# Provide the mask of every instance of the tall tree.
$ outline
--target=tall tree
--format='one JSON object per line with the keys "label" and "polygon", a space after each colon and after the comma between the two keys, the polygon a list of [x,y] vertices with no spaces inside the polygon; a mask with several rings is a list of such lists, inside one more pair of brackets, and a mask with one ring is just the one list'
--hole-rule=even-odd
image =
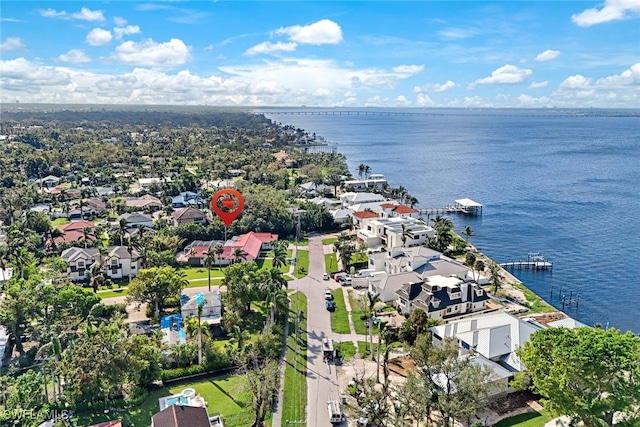
{"label": "tall tree", "polygon": [[473,230],[472,230],[470,226],[466,225],[461,233],[465,236],[467,245],[469,244],[469,238],[475,235]]}
{"label": "tall tree", "polygon": [[640,402],[640,338],[629,331],[624,334],[614,328],[608,329],[583,327],[574,329],[560,328],[541,329],[532,334],[530,339],[518,353],[526,366],[534,390],[546,398],[545,406],[557,413],[571,416],[573,423],[581,422],[588,427],[612,426],[614,413],[620,412],[628,425],[636,425],[640,420],[639,406]]}
{"label": "tall tree", "polygon": [[261,359],[257,353],[252,351],[247,356],[245,361],[242,365],[241,370],[244,374],[246,382],[246,387],[252,396],[252,407],[254,418],[250,427],[263,427],[265,419],[269,411],[270,406],[277,392],[279,384],[279,370],[276,361],[268,359]]}
{"label": "tall tree", "polygon": [[185,279],[183,273],[171,267],[152,267],[154,268],[140,270],[129,286],[128,301],[140,303],[147,303],[154,306],[156,315],[164,309],[164,301],[169,297],[179,297],[181,291],[185,284]]}
{"label": "tall tree", "polygon": [[491,286],[493,289],[493,294],[497,294],[498,290],[502,288],[503,282],[504,280],[501,274],[501,270],[500,266],[496,263],[491,260],[488,267],[489,268],[490,278],[489,278]]}
{"label": "tall tree", "polygon": [[273,259],[272,264],[274,268],[278,269],[282,266],[287,264],[287,241],[277,241],[272,243],[273,247]]}

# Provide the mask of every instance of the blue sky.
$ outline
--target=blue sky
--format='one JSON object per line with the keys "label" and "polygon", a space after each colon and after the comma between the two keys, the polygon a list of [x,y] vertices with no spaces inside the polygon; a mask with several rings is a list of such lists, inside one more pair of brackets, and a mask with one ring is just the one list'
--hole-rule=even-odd
{"label": "blue sky", "polygon": [[113,1],[2,1],[0,12],[0,102],[19,102],[284,106],[519,107],[589,107],[640,108],[640,0],[570,1],[352,1],[342,2],[320,1],[157,1],[153,2]]}

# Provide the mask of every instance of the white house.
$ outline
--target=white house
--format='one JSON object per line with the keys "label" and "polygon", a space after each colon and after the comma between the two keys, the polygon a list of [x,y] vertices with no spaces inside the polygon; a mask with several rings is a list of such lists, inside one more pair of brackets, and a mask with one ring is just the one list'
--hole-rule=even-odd
{"label": "white house", "polygon": [[217,291],[212,291],[206,293],[198,292],[191,297],[185,294],[181,295],[181,313],[186,322],[187,317],[198,317],[198,307],[202,304],[201,322],[205,324],[221,324],[222,309],[221,294]]}
{"label": "white house", "polygon": [[435,231],[422,221],[411,217],[394,217],[392,218],[379,218],[370,220],[362,223],[362,227],[357,230],[357,238],[369,247],[375,247],[380,245],[388,247],[397,247],[404,246],[408,247],[422,245],[426,243],[427,239],[435,236]]}
{"label": "white house", "polygon": [[56,186],[61,183],[61,178],[53,175],[49,175],[41,179],[36,180],[36,184],[42,186],[40,187],[45,187],[50,188]]}
{"label": "white house", "polygon": [[353,214],[353,210],[349,209],[336,209],[334,210],[330,210],[329,212],[332,216],[336,224],[342,224],[346,223],[349,217]]}
{"label": "white house", "polygon": [[138,183],[141,188],[146,189],[150,188],[153,184],[157,184],[159,185],[163,183],[168,183],[172,181],[170,177],[153,177],[149,178],[140,178],[138,179]]}
{"label": "white house", "polygon": [[408,217],[419,218],[419,211],[409,206],[404,205],[400,204],[390,203],[386,203],[381,205],[382,211],[381,216],[384,218],[402,217],[406,218]]}
{"label": "white house", "polygon": [[476,314],[461,319],[449,321],[442,325],[431,327],[434,343],[439,345],[445,337],[453,337],[459,342],[461,354],[468,353],[471,349],[477,354],[500,365],[513,372],[523,371],[525,367],[517,355],[516,350],[523,347],[533,333],[542,327],[518,318],[507,313],[501,310]]}
{"label": "white house", "polygon": [[139,254],[134,249],[130,254],[126,246],[111,246],[106,249],[106,253],[101,254],[98,248],[82,248],[72,247],[65,250],[61,253],[61,258],[69,264],[68,271],[72,281],[84,281],[89,279],[89,272],[93,264],[98,261],[102,266],[101,270],[107,278],[118,279],[136,275],[138,271],[138,262]]}
{"label": "white house", "polygon": [[133,212],[131,213],[125,213],[119,216],[118,221],[113,223],[113,226],[119,226],[118,222],[123,218],[126,222],[126,229],[131,229],[136,228],[140,225],[143,225],[148,228],[154,228],[153,217],[150,215],[144,214],[137,212]]}
{"label": "white house", "polygon": [[310,202],[316,205],[322,206],[323,207],[329,210],[332,209],[340,208],[342,203],[338,200],[332,200],[325,197],[316,197],[312,199],[311,198]]}
{"label": "white house", "polygon": [[340,195],[340,199],[342,203],[343,207],[349,207],[358,204],[362,203],[377,202],[384,202],[385,198],[381,195],[376,193],[367,193],[369,192],[361,193],[347,192]]}
{"label": "white house", "polygon": [[317,184],[311,181],[298,185],[298,188],[301,189],[304,194],[309,195],[313,195],[326,194],[331,193],[331,187],[324,184]]}
{"label": "white house", "polygon": [[387,180],[384,177],[384,175],[378,174],[371,174],[367,179],[348,180],[343,183],[344,188],[348,191],[356,191],[356,192],[369,190],[378,191],[382,190],[388,186]]}

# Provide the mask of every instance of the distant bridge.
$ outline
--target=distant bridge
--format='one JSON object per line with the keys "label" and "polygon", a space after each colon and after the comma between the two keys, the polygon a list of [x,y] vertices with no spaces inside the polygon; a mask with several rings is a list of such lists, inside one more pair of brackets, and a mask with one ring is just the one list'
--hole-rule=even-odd
{"label": "distant bridge", "polygon": [[308,110],[304,109],[280,110],[268,110],[256,109],[255,112],[267,115],[313,115],[336,116],[467,116],[490,117],[574,117],[566,114],[551,113],[543,114],[523,113],[508,114],[500,112],[500,110],[490,111],[486,110],[478,111],[462,111],[452,110],[448,112],[423,111],[392,111],[358,110],[326,109]]}

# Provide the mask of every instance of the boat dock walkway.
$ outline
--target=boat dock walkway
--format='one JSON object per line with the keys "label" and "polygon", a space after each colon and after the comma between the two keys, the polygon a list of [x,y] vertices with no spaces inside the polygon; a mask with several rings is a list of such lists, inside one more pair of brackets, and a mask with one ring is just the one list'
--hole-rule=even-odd
{"label": "boat dock walkway", "polygon": [[469,199],[457,199],[453,205],[448,205],[441,208],[430,208],[418,209],[419,214],[428,216],[429,217],[433,215],[441,215],[455,213],[467,215],[482,215],[482,206],[481,204]]}
{"label": "boat dock walkway", "polygon": [[539,253],[531,253],[527,255],[527,260],[520,260],[501,263],[500,264],[501,267],[513,270],[515,269],[520,270],[524,269],[543,270],[553,270],[553,263],[547,259]]}

